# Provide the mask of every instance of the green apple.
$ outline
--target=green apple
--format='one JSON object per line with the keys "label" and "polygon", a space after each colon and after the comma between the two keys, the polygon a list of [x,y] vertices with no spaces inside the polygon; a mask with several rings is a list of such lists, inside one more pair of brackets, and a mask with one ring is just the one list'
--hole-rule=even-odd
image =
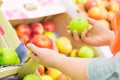
{"label": "green apple", "polygon": [[52,32],[45,32],[44,35],[50,38],[56,42],[57,40],[57,39],[56,35]]}
{"label": "green apple", "polygon": [[94,49],[89,46],[84,45],[84,46],[81,47],[78,52],[78,57],[87,58],[93,58],[95,54],[94,50],[92,50]]}
{"label": "green apple", "polygon": [[89,25],[88,21],[84,18],[78,17],[80,18],[75,18],[71,20],[70,25],[70,29],[72,33],[75,29],[76,30],[78,31],[78,35],[81,36],[82,32],[86,29],[87,31],[89,29]]}
{"label": "green apple", "polygon": [[26,75],[23,79],[24,80],[43,80],[41,78],[34,74],[30,74]]}
{"label": "green apple", "polygon": [[[2,48],[4,49],[0,50],[0,65],[12,65],[18,63],[20,63],[20,61],[18,56],[16,52],[16,51],[11,48]],[[18,61],[19,59],[19,62],[16,61]]]}

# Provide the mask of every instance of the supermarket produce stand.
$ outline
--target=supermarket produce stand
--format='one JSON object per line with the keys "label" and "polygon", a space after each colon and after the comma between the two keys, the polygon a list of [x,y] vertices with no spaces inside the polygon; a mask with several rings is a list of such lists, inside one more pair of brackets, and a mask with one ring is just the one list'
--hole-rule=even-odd
{"label": "supermarket produce stand", "polygon": [[[14,0],[14,3],[11,3],[10,0],[4,0],[3,4],[1,8],[1,12],[2,11],[0,14],[2,18],[0,18],[0,26],[2,23],[3,27],[11,28],[8,30],[12,30],[4,36],[6,37],[6,35],[8,39],[9,38],[12,40],[14,40],[12,38],[14,38],[16,42],[14,45],[13,41],[10,41],[8,44],[12,44],[11,46],[15,49],[18,44],[20,43],[14,32],[12,28],[17,25],[21,23],[30,23],[34,21],[48,21],[46,20],[54,22],[56,26],[56,31],[59,35],[60,36],[67,36],[71,41],[73,45],[74,43],[73,47],[80,47],[80,45],[72,39],[71,38],[67,33],[66,30],[67,30],[66,26],[68,26],[72,18],[71,17],[66,11],[64,6],[61,4],[59,0],[34,0],[34,3],[32,0],[28,2],[28,0],[22,0],[24,1],[18,0]],[[0,69],[0,78],[1,78],[16,74],[18,71],[20,67],[21,66],[8,66],[10,67],[5,67]],[[103,57],[111,57],[112,55],[110,51],[108,46],[104,46],[102,47],[93,47],[96,52],[96,56]],[[32,2],[33,4],[32,6],[36,8],[31,9],[31,11],[25,9],[24,4],[31,4]],[[11,36],[10,37],[11,31],[14,36],[11,38]],[[1,20],[3,20],[5,21],[1,23]],[[38,3],[37,1],[42,1]],[[18,5],[13,5],[13,4],[17,4]],[[10,7],[5,7],[8,6]],[[9,6],[8,4],[9,2]],[[59,21],[59,25],[58,23]],[[48,2],[50,3],[47,3]],[[11,5],[13,6],[10,6]],[[10,14],[12,15],[9,15]]]}

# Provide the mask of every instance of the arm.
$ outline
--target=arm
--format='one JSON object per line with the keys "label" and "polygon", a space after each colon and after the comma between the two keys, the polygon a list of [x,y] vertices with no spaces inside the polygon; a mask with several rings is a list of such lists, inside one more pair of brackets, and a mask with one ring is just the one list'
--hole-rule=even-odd
{"label": "arm", "polygon": [[49,49],[43,48],[39,48],[33,45],[34,44],[29,44],[26,46],[30,49],[31,53],[31,57],[37,62],[45,66],[47,66],[55,68],[59,70],[65,74],[72,78],[72,80],[88,80],[87,73],[87,66],[89,62],[91,59],[81,58],[74,58],[66,57],[65,55],[61,54],[60,54],[57,52]]}

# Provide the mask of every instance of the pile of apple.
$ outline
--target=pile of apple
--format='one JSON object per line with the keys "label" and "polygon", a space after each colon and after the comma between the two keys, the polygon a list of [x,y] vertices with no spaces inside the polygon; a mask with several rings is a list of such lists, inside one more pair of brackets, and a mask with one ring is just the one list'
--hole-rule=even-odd
{"label": "pile of apple", "polygon": [[56,40],[56,35],[54,34],[55,30],[55,26],[54,23],[50,22],[51,21],[47,21],[42,23],[40,22],[35,22],[28,24],[25,23],[17,25],[15,28],[17,34],[19,38],[22,43],[26,44],[30,42],[31,42],[31,40],[37,36],[41,35],[45,35],[48,36],[54,40]]}
{"label": "pile of apple", "polygon": [[[42,78],[42,80],[68,80],[69,77],[64,74],[60,71],[56,69],[48,67],[44,67],[43,65],[39,65],[39,66],[36,70],[35,74],[36,74]],[[70,80],[70,79],[69,78],[69,80]]]}
{"label": "pile of apple", "polygon": [[78,7],[80,13],[84,15],[88,16],[101,22],[105,25],[105,27],[111,30],[112,30],[111,25],[110,26],[112,18],[114,15],[119,9],[120,8],[119,3],[116,2],[116,0],[73,0]]}

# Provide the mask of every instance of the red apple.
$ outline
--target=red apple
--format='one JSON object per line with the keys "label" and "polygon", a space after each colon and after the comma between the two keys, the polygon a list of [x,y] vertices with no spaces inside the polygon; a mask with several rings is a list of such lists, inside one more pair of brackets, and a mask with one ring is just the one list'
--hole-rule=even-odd
{"label": "red apple", "polygon": [[43,75],[45,71],[45,69],[43,65],[39,65],[37,69],[40,75]]}
{"label": "red apple", "polygon": [[45,21],[47,22],[43,22],[44,29],[47,31],[54,32],[55,30],[55,24],[53,22]]}
{"label": "red apple", "polygon": [[35,34],[43,34],[44,30],[43,25],[42,24],[38,22],[35,22],[31,24],[32,34],[32,35]]}
{"label": "red apple", "polygon": [[100,15],[103,14],[101,10],[104,10],[101,8],[97,7],[93,7],[89,9],[88,12],[88,16],[92,18],[97,20],[102,18],[104,16]]}
{"label": "red apple", "polygon": [[19,39],[22,43],[26,44],[30,39],[31,38],[27,35],[21,35],[23,36],[19,36]]}
{"label": "red apple", "polygon": [[37,46],[42,48],[46,48],[53,49],[53,44],[52,40],[48,37],[44,35],[40,35],[36,36],[30,41]]}
{"label": "red apple", "polygon": [[25,24],[21,24],[16,27],[16,32],[18,36],[26,35],[30,36],[31,34],[31,29],[29,25]]}
{"label": "red apple", "polygon": [[93,7],[98,6],[98,4],[96,0],[87,0],[87,3],[85,5],[86,10],[88,10]]}

